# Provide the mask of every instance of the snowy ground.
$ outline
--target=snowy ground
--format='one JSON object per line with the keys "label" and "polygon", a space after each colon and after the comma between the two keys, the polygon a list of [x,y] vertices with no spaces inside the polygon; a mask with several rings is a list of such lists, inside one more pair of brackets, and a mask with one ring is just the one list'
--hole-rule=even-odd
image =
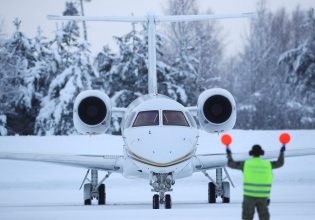
{"label": "snowy ground", "polygon": [[[173,210],[151,210],[151,204],[152,194],[147,180],[126,179],[115,173],[106,181],[108,206],[99,206],[95,205],[88,207],[82,205],[82,192],[78,190],[86,170],[81,169],[41,163],[10,161],[1,160],[0,165],[0,220],[15,219],[89,219],[183,219],[240,219],[242,195],[242,177],[240,172],[229,170],[237,188],[231,190],[231,204],[207,204],[207,186],[208,180],[198,172],[190,178],[177,180],[172,194],[173,204]],[[288,158],[284,167],[274,171],[274,183],[272,193],[270,211],[273,219],[293,220],[315,219],[315,199],[314,195],[315,187],[315,156]],[[0,137],[0,152],[27,152],[76,154],[80,153],[101,154],[121,154],[122,140],[118,137],[104,135],[91,137],[82,136],[66,137]],[[278,141],[279,131],[267,131],[263,132],[251,131],[236,131],[231,132],[234,140],[232,147],[233,152],[247,152],[252,144],[259,143],[267,150],[272,150],[280,148]],[[292,142],[288,145],[288,149],[306,148],[315,147],[313,140],[315,136],[315,131],[289,131],[292,135]],[[224,152],[218,136],[201,133],[199,153],[207,153]],[[214,176],[214,171],[209,172]]]}

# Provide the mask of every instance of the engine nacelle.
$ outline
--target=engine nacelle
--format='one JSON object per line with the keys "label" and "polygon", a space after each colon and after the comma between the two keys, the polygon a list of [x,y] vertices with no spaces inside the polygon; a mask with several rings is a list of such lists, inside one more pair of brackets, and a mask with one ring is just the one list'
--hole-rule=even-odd
{"label": "engine nacelle", "polygon": [[76,129],[79,133],[88,134],[96,134],[103,133],[107,130],[110,125],[111,114],[112,110],[111,102],[109,98],[105,93],[95,90],[87,90],[80,93],[76,98],[74,103],[73,114],[73,119],[74,125]]}
{"label": "engine nacelle", "polygon": [[207,90],[200,94],[197,105],[198,109],[198,116],[199,122],[203,130],[210,132],[222,132],[233,128],[235,124],[236,120],[236,106],[235,101],[231,93],[224,89],[218,88],[214,88],[216,89],[211,89]]}

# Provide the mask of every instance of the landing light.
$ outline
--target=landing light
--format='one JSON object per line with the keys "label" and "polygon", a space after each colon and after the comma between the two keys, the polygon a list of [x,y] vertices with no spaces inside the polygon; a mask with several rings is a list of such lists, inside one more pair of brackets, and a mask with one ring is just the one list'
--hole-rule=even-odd
{"label": "landing light", "polygon": [[279,138],[279,141],[283,144],[285,145],[286,144],[290,142],[291,138],[289,134],[287,133],[282,133]]}
{"label": "landing light", "polygon": [[221,137],[221,141],[224,145],[229,146],[232,142],[232,137],[230,135],[226,134]]}

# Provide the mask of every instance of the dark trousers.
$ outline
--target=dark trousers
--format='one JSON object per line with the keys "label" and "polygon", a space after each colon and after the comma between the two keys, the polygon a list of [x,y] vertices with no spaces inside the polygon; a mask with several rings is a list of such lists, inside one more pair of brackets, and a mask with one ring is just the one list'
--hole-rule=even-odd
{"label": "dark trousers", "polygon": [[269,220],[270,218],[270,216],[268,208],[268,198],[258,198],[254,197],[244,196],[244,198],[242,206],[242,219],[245,220],[251,220],[254,218],[255,208],[257,209],[259,220]]}

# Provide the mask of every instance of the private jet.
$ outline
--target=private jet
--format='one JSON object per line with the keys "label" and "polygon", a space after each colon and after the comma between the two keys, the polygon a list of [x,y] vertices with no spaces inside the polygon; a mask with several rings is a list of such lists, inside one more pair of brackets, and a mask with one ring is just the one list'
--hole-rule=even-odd
{"label": "private jet", "polygon": [[[174,100],[164,95],[158,93],[156,62],[156,25],[165,22],[183,22],[246,17],[252,17],[251,13],[224,15],[189,15],[159,16],[149,12],[148,16],[131,16],[121,17],[103,16],[99,17],[81,16],[47,16],[53,20],[92,21],[126,22],[137,23],[146,23],[148,30],[148,94],[139,97],[126,108],[119,108],[113,107],[109,97],[105,93],[95,90],[82,91],[75,99],[73,110],[73,123],[79,133],[91,135],[104,133],[110,126],[111,117],[114,115],[122,118],[121,130],[124,144],[122,155],[64,155],[17,153],[0,153],[0,159],[32,161],[45,162],[83,168],[87,169],[82,185],[85,205],[91,205],[93,200],[97,200],[99,205],[106,205],[106,193],[104,181],[113,173],[118,173],[127,178],[146,178],[154,193],[152,200],[152,209],[158,209],[162,206],[167,209],[172,209],[172,201],[170,193],[177,179],[190,177],[194,172],[202,172],[210,181],[208,185],[208,203],[214,203],[220,198],[223,203],[230,203],[230,184],[233,184],[226,168],[227,159],[225,154],[196,154],[200,129],[210,133],[223,133],[233,128],[236,121],[236,103],[231,93],[221,88],[208,89],[201,93],[196,106],[186,107]],[[314,150],[299,150],[291,152],[287,152],[286,156],[299,156],[315,154]],[[267,152],[265,158],[270,159],[277,158],[278,152]],[[206,172],[211,169],[216,169],[216,179],[213,178]],[[99,181],[98,171],[107,171],[106,175]],[[248,154],[239,154],[237,158],[243,160],[248,158]]]}

